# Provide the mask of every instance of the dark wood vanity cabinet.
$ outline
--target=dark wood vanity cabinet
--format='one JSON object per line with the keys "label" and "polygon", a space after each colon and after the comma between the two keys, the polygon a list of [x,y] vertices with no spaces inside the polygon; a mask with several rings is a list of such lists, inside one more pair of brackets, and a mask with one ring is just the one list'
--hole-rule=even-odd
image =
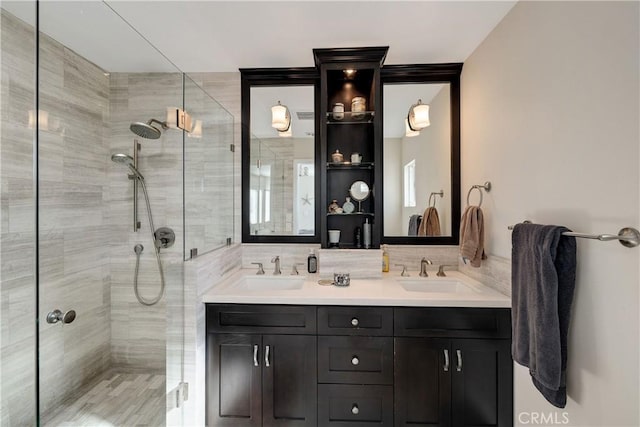
{"label": "dark wood vanity cabinet", "polygon": [[505,427],[513,425],[513,364],[510,353],[510,309],[481,308],[409,308],[207,304],[207,426],[333,426],[492,426]]}
{"label": "dark wood vanity cabinet", "polygon": [[395,376],[394,380],[395,400],[395,426],[511,426],[513,421],[513,406],[512,397],[513,385],[512,360],[510,352],[510,314],[508,309],[489,309],[413,308],[395,309]]}
{"label": "dark wood vanity cabinet", "polygon": [[[315,332],[315,307],[207,305],[207,426],[242,426],[297,427],[317,425],[317,352]],[[264,334],[270,330],[281,332],[288,330],[294,334]],[[308,335],[296,335],[302,331]]]}

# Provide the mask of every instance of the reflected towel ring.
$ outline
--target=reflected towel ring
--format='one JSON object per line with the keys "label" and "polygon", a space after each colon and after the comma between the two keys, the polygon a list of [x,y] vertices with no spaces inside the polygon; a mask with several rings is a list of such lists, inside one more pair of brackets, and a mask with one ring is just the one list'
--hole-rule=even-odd
{"label": "reflected towel ring", "polygon": [[476,206],[481,207],[483,200],[483,193],[482,191],[483,189],[488,192],[491,190],[491,182],[487,181],[482,185],[472,185],[467,194],[467,206],[470,206],[469,200],[472,190],[476,189],[479,191],[480,195],[480,200],[478,205]]}
{"label": "reflected towel ring", "polygon": [[[435,208],[436,204],[436,197],[434,196],[438,196],[442,197],[444,196],[444,192],[445,191],[441,190],[438,192],[431,192],[428,201],[428,206],[431,207]],[[432,202],[432,197],[433,199],[433,205]]]}

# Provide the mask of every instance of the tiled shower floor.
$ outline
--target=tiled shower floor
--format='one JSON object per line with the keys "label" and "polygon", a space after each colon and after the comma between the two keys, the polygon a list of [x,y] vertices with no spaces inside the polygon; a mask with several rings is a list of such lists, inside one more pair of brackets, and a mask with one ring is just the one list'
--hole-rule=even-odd
{"label": "tiled shower floor", "polygon": [[121,373],[113,370],[102,375],[85,388],[75,393],[74,398],[69,399],[50,414],[44,414],[42,425],[46,427],[63,426],[68,427],[89,426],[93,427],[122,426],[139,426],[160,427],[165,426],[166,407],[165,386],[165,375],[157,374]]}

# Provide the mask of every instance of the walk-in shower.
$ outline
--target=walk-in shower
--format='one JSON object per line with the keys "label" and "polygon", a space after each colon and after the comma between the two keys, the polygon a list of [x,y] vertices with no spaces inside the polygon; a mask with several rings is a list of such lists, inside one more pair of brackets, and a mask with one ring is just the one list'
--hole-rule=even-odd
{"label": "walk-in shower", "polygon": [[[133,286],[135,295],[138,301],[142,304],[148,306],[155,305],[161,300],[165,290],[165,280],[163,268],[160,257],[160,247],[168,247],[170,239],[163,234],[163,238],[158,237],[153,221],[151,207],[144,177],[138,170],[133,157],[122,153],[118,153],[111,156],[111,161],[127,167],[132,174],[130,177],[141,184],[145,200],[150,232],[154,245],[156,259],[161,282],[159,291],[156,297],[151,300],[147,300],[140,295],[138,288],[138,281],[140,258],[143,251],[143,246],[138,244],[133,248],[136,255],[136,261]],[[157,231],[162,233],[162,230]]]}

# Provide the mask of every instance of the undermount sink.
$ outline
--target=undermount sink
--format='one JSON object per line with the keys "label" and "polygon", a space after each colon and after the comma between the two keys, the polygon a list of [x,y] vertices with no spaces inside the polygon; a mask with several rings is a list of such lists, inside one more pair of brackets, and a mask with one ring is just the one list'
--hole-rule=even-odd
{"label": "undermount sink", "polygon": [[477,291],[471,287],[456,279],[429,279],[425,278],[423,279],[398,279],[399,284],[407,291],[412,292],[435,293],[463,294],[470,293],[476,293]]}
{"label": "undermount sink", "polygon": [[236,282],[231,286],[235,289],[238,289],[250,291],[271,291],[294,290],[302,289],[305,279],[303,276],[268,276],[256,275],[254,276],[245,276]]}

